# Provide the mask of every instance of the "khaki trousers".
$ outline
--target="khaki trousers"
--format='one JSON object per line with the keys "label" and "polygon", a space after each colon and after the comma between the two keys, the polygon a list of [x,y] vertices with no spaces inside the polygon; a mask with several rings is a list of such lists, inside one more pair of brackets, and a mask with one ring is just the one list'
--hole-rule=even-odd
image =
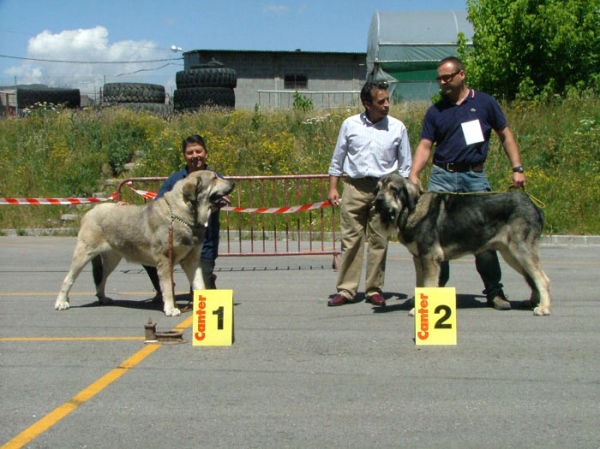
{"label": "khaki trousers", "polygon": [[384,284],[386,258],[387,254],[388,238],[382,231],[379,215],[374,212],[374,202],[375,196],[373,192],[377,184],[377,179],[371,178],[367,179],[346,179],[341,204],[341,232],[342,236],[341,257],[338,275],[337,291],[350,299],[354,298],[358,289],[362,272],[365,241],[367,242],[367,263],[366,268],[365,291],[367,296],[377,292],[381,292]]}

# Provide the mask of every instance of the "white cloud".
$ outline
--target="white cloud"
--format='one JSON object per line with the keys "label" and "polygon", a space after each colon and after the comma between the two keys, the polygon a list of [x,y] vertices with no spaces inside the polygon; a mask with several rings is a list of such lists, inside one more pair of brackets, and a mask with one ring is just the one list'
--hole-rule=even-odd
{"label": "white cloud", "polygon": [[[110,44],[108,30],[101,26],[90,29],[65,30],[55,34],[45,31],[30,39],[28,44],[27,57],[35,60],[24,61],[19,65],[9,69],[4,72],[16,77],[18,84],[46,84],[50,86],[71,87],[79,88],[87,93],[100,88],[106,82],[148,82],[166,85],[174,85],[174,75],[177,70],[182,70],[181,66],[168,65],[163,71],[157,70],[157,68],[176,61],[157,61],[179,57],[167,49],[158,47],[156,43],[147,40],[137,41],[126,40]],[[49,61],[71,61],[69,62],[47,62]]]}

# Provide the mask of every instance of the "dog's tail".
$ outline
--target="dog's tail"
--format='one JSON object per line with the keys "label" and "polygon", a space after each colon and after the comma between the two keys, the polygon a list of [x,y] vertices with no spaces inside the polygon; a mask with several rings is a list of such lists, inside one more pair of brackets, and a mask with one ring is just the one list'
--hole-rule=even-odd
{"label": "dog's tail", "polygon": [[545,214],[544,212],[541,208],[537,208],[538,213],[540,218],[541,224],[541,230],[543,230],[545,225]]}
{"label": "dog's tail", "polygon": [[92,259],[93,277],[95,285],[98,286],[102,282],[103,274],[103,263],[100,254]]}

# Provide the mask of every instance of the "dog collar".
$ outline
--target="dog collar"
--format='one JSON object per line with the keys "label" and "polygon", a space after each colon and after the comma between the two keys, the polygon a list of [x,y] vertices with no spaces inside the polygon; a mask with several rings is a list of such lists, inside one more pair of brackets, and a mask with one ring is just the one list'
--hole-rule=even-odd
{"label": "dog collar", "polygon": [[169,209],[170,217],[171,222],[176,221],[186,225],[187,226],[192,230],[196,227],[179,217],[175,215],[169,203],[167,203],[168,209]]}

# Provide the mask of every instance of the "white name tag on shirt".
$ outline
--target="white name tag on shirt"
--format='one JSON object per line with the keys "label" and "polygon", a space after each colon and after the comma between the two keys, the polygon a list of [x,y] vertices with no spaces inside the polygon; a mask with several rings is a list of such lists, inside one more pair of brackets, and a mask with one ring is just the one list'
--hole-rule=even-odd
{"label": "white name tag on shirt", "polygon": [[468,145],[479,143],[484,141],[484,138],[479,120],[475,120],[467,122],[461,124],[466,143]]}

